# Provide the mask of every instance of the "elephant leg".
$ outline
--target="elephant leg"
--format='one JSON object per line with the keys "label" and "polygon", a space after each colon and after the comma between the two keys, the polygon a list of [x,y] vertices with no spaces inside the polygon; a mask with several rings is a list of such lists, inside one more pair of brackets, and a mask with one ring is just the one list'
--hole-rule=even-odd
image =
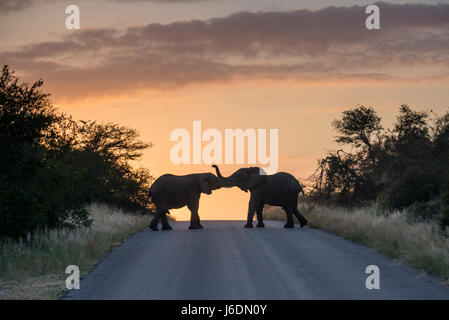
{"label": "elephant leg", "polygon": [[200,218],[198,213],[199,201],[199,196],[196,200],[191,202],[188,206],[188,207],[191,212],[191,217],[189,229],[202,229],[203,227],[200,222]]}
{"label": "elephant leg", "polygon": [[169,225],[168,220],[166,214],[170,212],[168,210],[167,212],[162,214],[161,216],[162,226],[162,230],[172,230],[172,227]]}
{"label": "elephant leg", "polygon": [[308,222],[305,218],[299,211],[297,208],[293,211],[293,213],[297,218],[300,223],[300,226],[301,228],[305,226]]}
{"label": "elephant leg", "polygon": [[264,228],[263,215],[264,202],[261,202],[258,206],[256,210],[257,218],[258,222],[256,226],[256,227],[260,228]]}
{"label": "elephant leg", "polygon": [[154,231],[158,231],[158,229],[157,225],[160,219],[162,214],[166,215],[165,214],[166,210],[158,207],[157,206],[155,215],[153,218],[149,226],[150,229]]}
{"label": "elephant leg", "polygon": [[249,203],[248,209],[247,222],[245,226],[243,227],[248,228],[252,228],[253,226],[252,222],[254,217],[255,212],[257,208],[257,203],[254,198],[252,194]]}
{"label": "elephant leg", "polygon": [[284,224],[284,228],[294,228],[294,222],[292,212],[294,210],[290,210],[289,208],[282,208],[285,210],[287,217],[287,221],[285,225]]}

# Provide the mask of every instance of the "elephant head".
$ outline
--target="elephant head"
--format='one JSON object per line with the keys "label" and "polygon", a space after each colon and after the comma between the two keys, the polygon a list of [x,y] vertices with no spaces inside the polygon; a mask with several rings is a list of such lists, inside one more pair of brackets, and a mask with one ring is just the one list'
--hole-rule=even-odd
{"label": "elephant head", "polygon": [[227,177],[222,176],[219,169],[217,165],[213,165],[216,171],[220,184],[224,187],[232,187],[237,186],[242,190],[246,192],[264,184],[266,180],[266,175],[260,174],[261,171],[259,167],[242,168],[234,172],[231,176]]}
{"label": "elephant head", "polygon": [[222,187],[222,185],[217,177],[211,173],[206,173],[198,175],[200,191],[203,193],[210,195],[212,192],[212,190],[214,190],[218,189]]}

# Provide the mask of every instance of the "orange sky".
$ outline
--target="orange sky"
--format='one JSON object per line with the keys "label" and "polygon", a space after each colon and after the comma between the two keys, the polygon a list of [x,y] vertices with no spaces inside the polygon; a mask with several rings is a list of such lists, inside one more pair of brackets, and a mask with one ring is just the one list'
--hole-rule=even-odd
{"label": "orange sky", "polygon": [[[183,128],[192,133],[192,121],[201,119],[203,128],[217,128],[224,134],[224,128],[279,129],[279,171],[288,171],[303,181],[313,172],[318,158],[334,146],[330,124],[345,109],[360,104],[375,107],[387,127],[394,121],[399,105],[406,103],[419,110],[432,110],[441,115],[448,110],[449,92],[449,5],[433,5],[421,6],[384,4],[381,8],[383,17],[381,31],[372,33],[363,29],[363,7],[344,7],[319,10],[336,3],[304,1],[302,9],[290,1],[280,1],[270,10],[269,1],[256,2],[250,1],[224,3],[220,0],[214,4],[201,2],[164,4],[146,1],[129,4],[101,0],[81,3],[82,29],[77,31],[63,30],[64,4],[42,0],[41,4],[14,10],[0,8],[0,29],[9,31],[0,35],[0,63],[7,63],[28,81],[44,78],[46,91],[52,92],[55,106],[79,119],[117,122],[139,130],[143,139],[154,143],[154,147],[146,152],[140,164],[149,168],[156,177],[164,173],[184,174],[195,172],[211,172],[210,165],[175,165],[170,162],[170,149],[176,143],[168,140],[172,129]],[[234,188],[217,190],[210,196],[202,195],[199,213],[202,219],[245,219],[249,194]],[[171,211],[179,219],[189,219],[187,208]],[[240,166],[220,165],[223,174],[228,175]],[[46,19],[33,26],[41,17]],[[303,8],[318,10],[313,13]],[[355,1],[345,1],[347,6]]]}
{"label": "orange sky", "polygon": [[[422,110],[432,109],[441,114],[448,110],[444,101],[449,101],[448,83],[406,84],[383,83],[347,84],[326,84],[314,85],[272,82],[264,83],[253,82],[235,84],[200,86],[181,89],[169,93],[143,93],[138,96],[127,97],[95,103],[67,104],[59,105],[63,110],[73,114],[75,118],[98,119],[120,123],[138,129],[144,139],[152,141],[155,145],[143,156],[142,165],[149,167],[155,177],[164,173],[183,174],[195,172],[213,172],[209,165],[173,165],[169,157],[171,147],[176,143],[169,141],[170,132],[177,128],[185,128],[192,134],[192,120],[201,120],[203,129],[214,128],[218,129],[224,134],[224,128],[279,128],[279,171],[290,172],[301,180],[306,178],[315,170],[316,160],[328,150],[334,147],[330,123],[345,109],[361,103],[375,107],[383,118],[387,126],[393,122],[400,104],[412,101],[415,108]],[[249,195],[236,188],[216,190],[211,196],[202,195],[200,210],[202,219],[241,219],[245,218]],[[172,211],[178,219],[189,219],[189,212],[186,208]],[[223,175],[231,174],[238,166],[226,165],[220,165]]]}

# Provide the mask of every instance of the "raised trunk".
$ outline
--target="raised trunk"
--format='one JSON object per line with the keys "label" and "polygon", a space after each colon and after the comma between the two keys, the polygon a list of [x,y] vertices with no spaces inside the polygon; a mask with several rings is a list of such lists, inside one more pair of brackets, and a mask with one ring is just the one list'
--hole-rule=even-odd
{"label": "raised trunk", "polygon": [[230,178],[228,177],[224,177],[222,176],[220,171],[217,165],[212,165],[212,167],[214,167],[216,171],[217,176],[223,188],[224,187],[229,187],[229,185],[225,182],[227,182],[226,180]]}
{"label": "raised trunk", "polygon": [[212,167],[214,167],[216,171],[218,178],[222,179],[226,179],[226,178],[222,176],[220,171],[217,165],[212,165]]}

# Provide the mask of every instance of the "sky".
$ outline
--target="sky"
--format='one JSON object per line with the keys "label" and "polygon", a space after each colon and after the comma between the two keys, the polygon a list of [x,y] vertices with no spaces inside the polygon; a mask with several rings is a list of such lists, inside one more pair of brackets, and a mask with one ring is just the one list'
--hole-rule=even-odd
{"label": "sky", "polygon": [[[170,141],[170,133],[177,128],[183,128],[192,133],[193,120],[201,120],[203,131],[212,127],[223,133],[226,128],[259,129],[279,129],[279,171],[290,172],[302,182],[313,172],[318,158],[337,146],[333,142],[332,120],[340,116],[342,111],[360,104],[376,108],[387,127],[393,123],[400,105],[406,103],[418,110],[432,110],[438,114],[447,113],[449,104],[449,1],[389,1],[375,4],[380,8],[381,30],[366,30],[365,25],[365,8],[372,1],[272,0],[112,0],[77,1],[35,0],[1,0],[0,5],[0,64],[7,64],[27,81],[44,80],[45,90],[51,93],[54,104],[61,111],[71,114],[77,119],[119,123],[137,129],[144,140],[153,142],[154,146],[146,152],[138,164],[149,168],[156,178],[164,173],[183,174],[212,171],[209,164],[174,165],[170,160],[170,151],[176,142]],[[212,196],[202,195],[199,212],[202,219],[245,219],[249,194],[233,188],[214,191]],[[81,30],[68,30],[65,26],[65,8],[72,3],[80,7]],[[189,219],[188,209],[171,211],[180,220]],[[225,176],[244,165],[222,165],[222,171]]]}

